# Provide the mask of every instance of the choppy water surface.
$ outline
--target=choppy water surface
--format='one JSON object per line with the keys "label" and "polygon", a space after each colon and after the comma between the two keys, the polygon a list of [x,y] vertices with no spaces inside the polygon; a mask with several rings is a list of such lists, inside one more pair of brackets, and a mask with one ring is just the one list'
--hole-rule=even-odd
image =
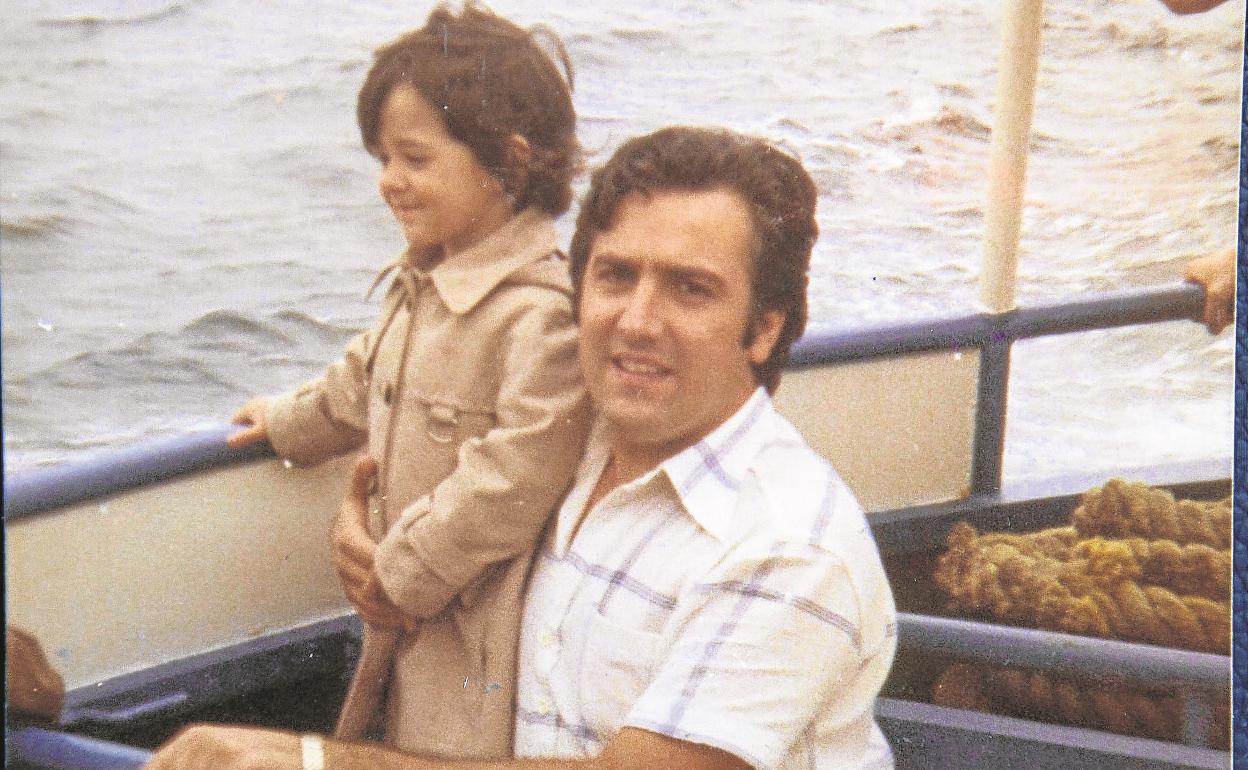
{"label": "choppy water surface", "polygon": [[[358,145],[353,102],[374,47],[424,20],[429,4],[317,2],[270,4],[230,0],[29,2],[8,2],[0,21],[0,195],[5,461],[8,472],[75,457],[81,452],[221,422],[248,394],[286,389],[318,371],[376,311],[362,298],[373,274],[401,245],[375,191],[376,164]],[[812,322],[830,328],[973,311],[998,39],[998,5],[988,0],[793,2],[574,3],[494,0],[493,8],[522,23],[545,22],[563,36],[577,70],[576,100],[591,165],[629,136],[673,122],[721,124],[781,139],[802,156],[821,187],[821,234],[813,270]],[[1173,17],[1155,0],[1050,0],[1047,7],[1018,291],[1023,304],[1176,280],[1185,259],[1234,244],[1243,0],[1199,16]],[[1230,455],[1232,339],[1211,337],[1194,323],[1030,342],[1016,346],[1007,463],[1009,476]]]}

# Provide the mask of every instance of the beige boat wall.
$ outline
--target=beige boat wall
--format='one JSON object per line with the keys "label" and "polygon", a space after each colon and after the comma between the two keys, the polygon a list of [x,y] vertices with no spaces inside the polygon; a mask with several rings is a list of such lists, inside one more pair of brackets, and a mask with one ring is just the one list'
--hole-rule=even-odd
{"label": "beige boat wall", "polygon": [[[328,531],[351,460],[345,458],[308,470],[286,468],[280,461],[269,459],[193,474],[6,523],[7,618],[37,635],[70,689],[85,688],[124,674],[349,613],[329,560]],[[976,350],[919,354],[786,372],[776,402],[816,448],[830,458],[869,511],[961,498],[968,487],[978,364]]]}

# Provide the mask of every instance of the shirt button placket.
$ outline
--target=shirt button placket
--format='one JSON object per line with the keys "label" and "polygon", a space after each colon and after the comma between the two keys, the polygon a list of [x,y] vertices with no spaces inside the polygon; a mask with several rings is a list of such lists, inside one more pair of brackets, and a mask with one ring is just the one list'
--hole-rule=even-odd
{"label": "shirt button placket", "polygon": [[561,639],[557,629],[548,629],[539,636],[539,646],[535,657],[539,671],[544,675],[548,676],[553,670],[558,660],[561,647]]}

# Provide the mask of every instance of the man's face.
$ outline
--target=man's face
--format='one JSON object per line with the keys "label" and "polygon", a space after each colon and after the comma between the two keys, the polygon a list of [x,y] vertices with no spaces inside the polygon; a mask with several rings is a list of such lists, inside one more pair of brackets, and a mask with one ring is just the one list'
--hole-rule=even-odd
{"label": "man's face", "polygon": [[783,314],[775,310],[764,313],[747,345],[744,341],[750,313],[750,262],[755,236],[747,204],[738,193],[721,188],[700,191],[672,190],[654,192],[649,198],[636,192],[622,199],[610,228],[598,234],[591,247],[585,269],[580,308],[580,359],[588,388],[602,416],[614,426],[617,446],[646,450],[660,460],[696,443],[738,410],[756,387],[751,365],[766,361],[782,326]]}

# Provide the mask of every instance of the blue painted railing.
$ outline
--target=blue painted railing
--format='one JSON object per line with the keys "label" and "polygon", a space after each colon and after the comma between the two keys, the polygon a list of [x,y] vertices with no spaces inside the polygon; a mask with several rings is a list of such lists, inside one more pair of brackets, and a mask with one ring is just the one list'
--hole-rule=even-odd
{"label": "blue painted railing", "polygon": [[86,458],[49,468],[4,477],[4,517],[8,520],[158,482],[181,475],[273,455],[267,444],[253,445],[243,449],[233,449],[226,446],[224,438],[238,427],[224,425],[210,430],[194,432],[168,439],[146,442],[122,449],[103,451]]}
{"label": "blue painted railing", "polygon": [[6,739],[6,767],[9,759],[25,763],[41,770],[140,770],[151,758],[151,752],[119,744],[37,727],[22,727],[8,732]]}
{"label": "blue painted railing", "polygon": [[1183,743],[1198,747],[1208,746],[1214,732],[1212,698],[1224,702],[1229,698],[1231,660],[1229,656],[1160,647],[1136,643],[909,613],[898,613],[899,644],[930,654],[945,655],[959,659],[1029,669],[1051,673],[1110,679],[1128,686],[1175,689],[1183,700]]}
{"label": "blue painted railing", "polygon": [[[798,342],[790,359],[791,368],[804,368],[937,350],[979,348],[981,364],[971,502],[998,497],[1001,453],[1004,445],[1004,396],[1008,378],[1010,346],[1016,339],[1198,317],[1204,294],[1197,286],[1182,286],[1118,293],[1075,302],[1021,309],[995,316],[980,315],[880,327],[832,334],[814,332]],[[1177,683],[1193,705],[1201,702],[1207,690],[1226,689],[1229,663],[1224,657],[963,621],[902,613],[899,618],[901,644],[970,660],[1002,660],[1043,670],[1111,673],[1125,681]],[[273,455],[264,444],[237,451],[224,446],[224,438],[236,428],[223,425],[215,429],[99,454],[93,458],[6,478],[4,510],[6,521],[182,475]],[[141,750],[41,728],[21,728],[8,734],[11,757],[49,770],[125,770],[141,768],[151,755]],[[1192,746],[1202,744],[1209,730],[1210,713],[1188,705],[1185,738]]]}
{"label": "blue painted railing", "polygon": [[[1107,294],[1077,301],[1019,309],[998,315],[985,314],[890,325],[836,333],[814,331],[797,342],[790,357],[790,368],[798,369],[936,350],[979,348],[981,352],[971,491],[973,495],[999,491],[1005,426],[1004,410],[1011,343],[1018,339],[1147,323],[1197,318],[1203,303],[1203,290],[1193,285],[1179,285]],[[239,451],[226,447],[223,438],[236,428],[222,426],[210,430],[106,452],[49,469],[32,471],[5,478],[4,515],[7,520],[111,494],[188,473],[273,455],[267,445],[255,445]]]}

